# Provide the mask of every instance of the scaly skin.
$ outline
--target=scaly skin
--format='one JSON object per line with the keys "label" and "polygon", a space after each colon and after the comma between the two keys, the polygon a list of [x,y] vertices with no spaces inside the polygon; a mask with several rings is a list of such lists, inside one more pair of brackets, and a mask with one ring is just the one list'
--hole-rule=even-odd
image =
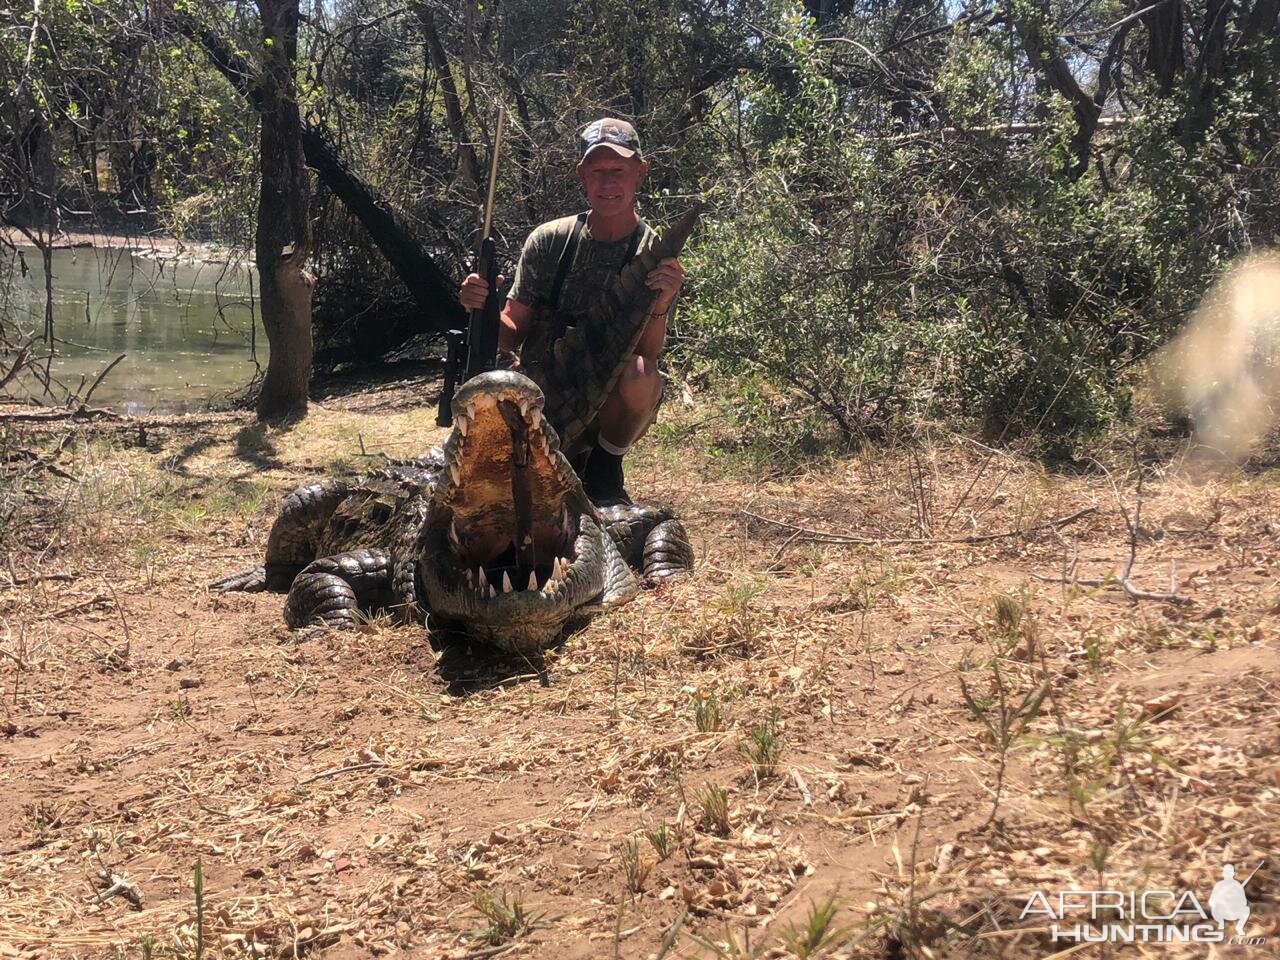
{"label": "scaly skin", "polygon": [[570,619],[589,615],[633,599],[641,586],[636,571],[651,582],[690,569],[693,555],[681,525],[668,511],[638,506],[594,508],[543,415],[542,391],[519,372],[499,371],[476,377],[459,388],[454,399],[454,430],[442,448],[419,460],[394,464],[358,480],[312,483],[289,494],[270,534],[265,565],[218,581],[215,590],[288,589],[285,618],[292,628],[318,623],[337,629],[352,628],[362,610],[391,608],[412,621],[459,629],[509,651],[530,655],[554,643]]}
{"label": "scaly skin", "polygon": [[[605,529],[542,414],[544,397],[535,385],[520,373],[501,371],[475,378],[460,387],[454,399],[455,429],[443,449],[446,466],[432,492],[426,520],[404,559],[416,558],[421,602],[440,623],[461,626],[473,635],[509,650],[524,652],[540,649],[555,641],[569,617],[610,607],[631,599],[640,588]],[[523,517],[517,503],[525,502]]]}

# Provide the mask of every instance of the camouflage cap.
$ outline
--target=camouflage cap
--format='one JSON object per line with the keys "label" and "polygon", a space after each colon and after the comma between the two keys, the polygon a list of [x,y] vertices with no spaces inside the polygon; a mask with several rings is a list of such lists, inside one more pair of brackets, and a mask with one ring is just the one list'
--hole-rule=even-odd
{"label": "camouflage cap", "polygon": [[640,143],[636,130],[629,122],[614,118],[603,118],[588,125],[581,134],[583,159],[596,147],[605,146],[624,157],[642,159]]}

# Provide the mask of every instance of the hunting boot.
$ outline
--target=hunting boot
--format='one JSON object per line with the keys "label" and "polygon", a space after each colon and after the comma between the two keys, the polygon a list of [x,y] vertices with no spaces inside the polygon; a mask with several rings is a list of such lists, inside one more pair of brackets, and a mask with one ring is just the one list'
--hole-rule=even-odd
{"label": "hunting boot", "polygon": [[630,505],[632,502],[624,488],[623,457],[618,454],[611,453],[602,448],[597,440],[597,445],[592,448],[582,473],[583,488],[589,499],[598,506],[608,506],[620,504]]}

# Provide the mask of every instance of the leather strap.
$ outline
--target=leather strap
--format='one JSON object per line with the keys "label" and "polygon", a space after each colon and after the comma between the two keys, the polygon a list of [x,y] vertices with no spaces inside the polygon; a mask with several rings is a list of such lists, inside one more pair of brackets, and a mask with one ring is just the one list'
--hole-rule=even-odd
{"label": "leather strap", "polygon": [[562,250],[558,261],[557,270],[553,283],[548,302],[548,310],[554,314],[558,309],[564,283],[575,256],[581,233],[586,222],[587,214],[582,212],[576,217],[575,222]]}

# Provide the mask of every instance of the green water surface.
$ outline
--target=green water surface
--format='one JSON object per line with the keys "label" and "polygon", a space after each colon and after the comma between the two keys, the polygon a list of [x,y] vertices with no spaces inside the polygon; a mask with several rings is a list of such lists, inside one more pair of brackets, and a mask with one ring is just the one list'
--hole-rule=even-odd
{"label": "green water surface", "polygon": [[[54,357],[48,369],[66,388],[84,394],[97,376],[118,356],[125,355],[93,392],[89,405],[130,413],[168,413],[203,409],[248,383],[267,355],[267,345],[252,295],[257,286],[249,265],[177,261],[162,253],[101,248],[55,249],[52,260]],[[0,298],[26,339],[43,336],[45,303],[44,274],[39,250],[19,247],[21,258],[4,265]],[[38,381],[29,375],[9,387],[9,393],[51,403]],[[42,357],[49,350],[39,338],[32,348]]]}

